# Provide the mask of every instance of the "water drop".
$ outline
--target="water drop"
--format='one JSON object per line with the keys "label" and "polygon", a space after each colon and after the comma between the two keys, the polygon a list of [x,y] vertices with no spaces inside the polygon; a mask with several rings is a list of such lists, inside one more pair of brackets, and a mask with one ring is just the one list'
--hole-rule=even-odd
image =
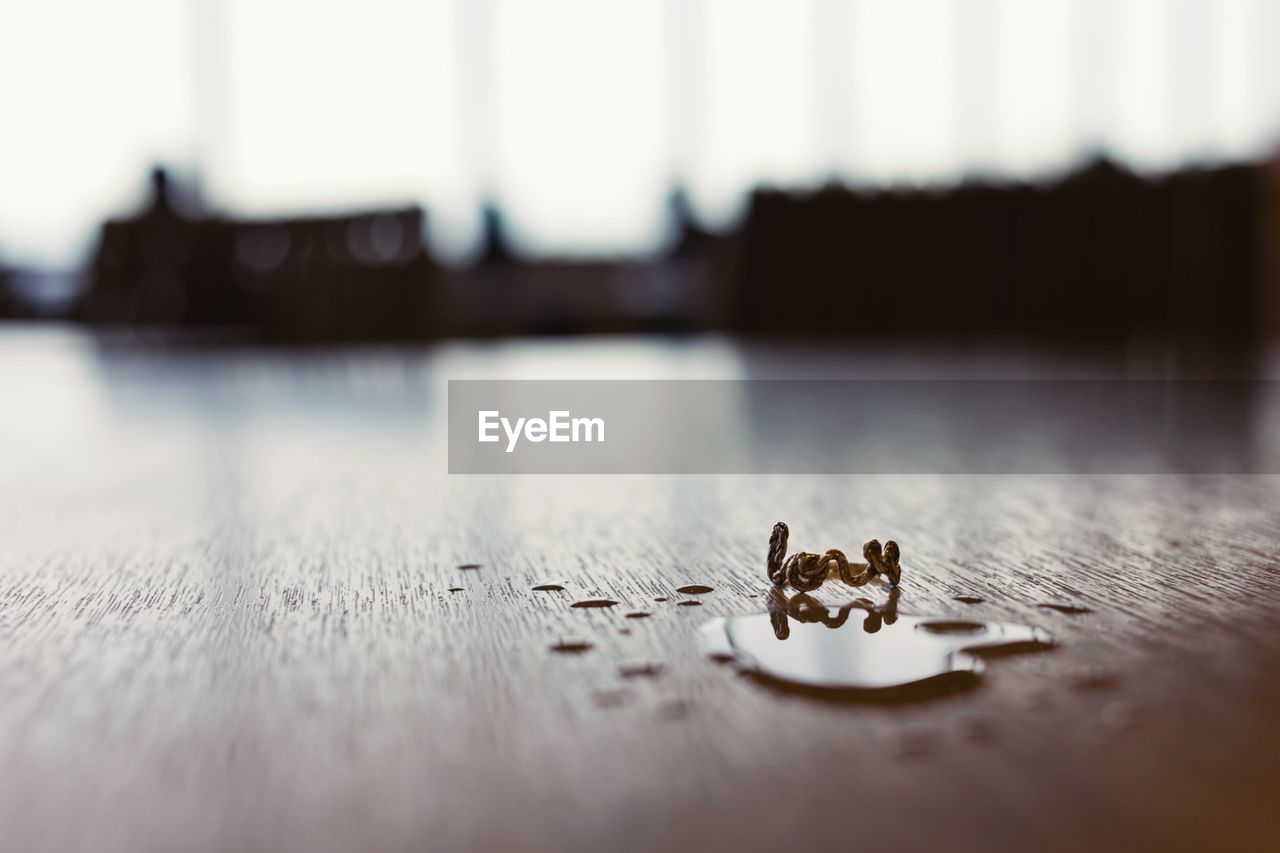
{"label": "water drop", "polygon": [[709,586],[696,584],[692,584],[678,587],[677,591],[684,594],[704,594],[712,592],[713,588]]}
{"label": "water drop", "polygon": [[615,606],[618,602],[612,600],[602,599],[590,599],[572,603],[570,607],[577,608],[607,608]]}
{"label": "water drop", "polygon": [[690,607],[701,606],[702,602],[695,600],[686,600],[678,602],[678,606],[686,607]]}
{"label": "water drop", "polygon": [[862,599],[840,607],[828,607],[805,593],[788,597],[776,591],[769,598],[769,612],[713,620],[702,628],[703,649],[711,656],[731,661],[738,669],[772,686],[830,698],[867,701],[912,701],[933,698],[975,685],[984,666],[978,654],[986,650],[1027,651],[1052,645],[1052,638],[1046,631],[1032,626],[1005,623],[966,621],[898,614],[896,589],[886,604],[877,606]]}
{"label": "water drop", "polygon": [[532,587],[533,591],[564,591],[565,587],[557,584],[544,584]]}
{"label": "water drop", "polygon": [[956,620],[931,620],[918,623],[917,628],[934,634],[980,634],[986,631],[986,625],[980,622]]}
{"label": "water drop", "polygon": [[985,599],[972,595],[960,595],[954,597],[954,600],[971,605],[983,603]]}
{"label": "water drop", "polygon": [[657,597],[653,599],[656,602],[665,602],[669,600],[667,597]]}
{"label": "water drop", "polygon": [[455,592],[464,591],[464,588],[460,587],[452,587],[448,588],[449,593],[450,592]]}
{"label": "water drop", "polygon": [[460,570],[469,571],[479,570],[482,566],[481,564],[471,563],[467,563],[465,564],[461,564],[456,567]]}
{"label": "water drop", "polygon": [[567,654],[581,654],[586,652],[593,648],[593,644],[587,642],[575,641],[563,641],[549,647],[552,652]]}
{"label": "water drop", "polygon": [[1036,606],[1041,608],[1053,610],[1064,614],[1073,615],[1077,615],[1091,613],[1091,609],[1083,606],[1066,604],[1050,603],[1042,603]]}
{"label": "water drop", "polygon": [[642,611],[634,611],[626,614],[625,618],[632,619],[640,619],[649,618],[652,614]]}

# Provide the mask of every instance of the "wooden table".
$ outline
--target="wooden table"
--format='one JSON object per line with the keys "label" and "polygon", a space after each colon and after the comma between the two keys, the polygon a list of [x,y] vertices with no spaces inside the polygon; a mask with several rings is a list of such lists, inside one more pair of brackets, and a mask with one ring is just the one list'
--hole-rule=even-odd
{"label": "wooden table", "polygon": [[[986,375],[1093,368],[1067,359],[912,352],[824,354],[706,342],[593,341],[306,353],[95,341],[72,332],[6,332],[0,344],[0,851],[1012,849],[1278,849],[1280,818],[1280,478],[1266,476],[450,477],[444,473],[444,379],[465,376]],[[787,520],[795,548],[852,550],[868,537],[897,538],[904,547],[903,612],[1035,623],[1057,635],[1055,650],[992,659],[980,687],[942,700],[906,705],[828,703],[769,689],[703,657],[694,634],[708,618],[763,610],[762,566],[768,531]],[[684,583],[712,585],[699,607],[678,605]],[[622,603],[610,609],[571,609],[570,602],[598,596]],[[593,644],[581,655],[552,653],[561,640]],[[1092,612],[1069,615],[1038,604],[1079,604]],[[624,668],[647,666],[657,674],[624,676]]]}

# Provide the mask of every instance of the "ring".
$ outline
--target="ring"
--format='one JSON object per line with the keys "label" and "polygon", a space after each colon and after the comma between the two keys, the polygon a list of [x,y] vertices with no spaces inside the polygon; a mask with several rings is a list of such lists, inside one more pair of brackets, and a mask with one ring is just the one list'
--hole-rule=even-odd
{"label": "ring", "polygon": [[901,578],[900,550],[896,541],[888,540],[882,548],[880,541],[873,539],[864,544],[862,552],[866,563],[851,564],[843,552],[833,548],[820,555],[807,552],[798,552],[785,557],[790,530],[784,522],[778,522],[774,526],[770,539],[767,562],[767,576],[776,587],[788,584],[799,592],[809,592],[818,588],[829,578],[838,578],[848,585],[856,587],[864,585],[877,575],[887,576],[891,587],[897,587]]}

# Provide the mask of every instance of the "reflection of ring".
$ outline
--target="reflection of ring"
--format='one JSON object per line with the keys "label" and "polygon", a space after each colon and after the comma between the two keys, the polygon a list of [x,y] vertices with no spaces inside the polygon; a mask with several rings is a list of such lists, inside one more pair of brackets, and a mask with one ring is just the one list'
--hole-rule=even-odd
{"label": "reflection of ring", "polygon": [[767,569],[769,579],[776,585],[790,584],[796,590],[806,592],[818,589],[826,579],[837,577],[850,586],[862,586],[878,575],[886,575],[891,586],[897,587],[901,577],[900,552],[897,543],[891,540],[882,547],[878,540],[871,540],[863,546],[863,556],[868,561],[864,564],[851,564],[841,550],[831,549],[821,555],[805,552],[798,552],[785,558],[789,532],[786,523],[778,522],[774,527],[770,540]]}
{"label": "reflection of ring", "polygon": [[820,623],[831,630],[843,627],[853,609],[863,609],[867,614],[862,625],[862,630],[867,633],[877,633],[885,623],[891,625],[897,621],[897,606],[900,590],[896,587],[890,588],[888,600],[882,605],[875,605],[869,600],[861,597],[839,608],[836,615],[831,615],[830,609],[806,593],[798,593],[789,597],[777,586],[769,594],[767,601],[770,618],[776,637],[780,640],[787,640],[790,635],[789,617],[803,623]]}

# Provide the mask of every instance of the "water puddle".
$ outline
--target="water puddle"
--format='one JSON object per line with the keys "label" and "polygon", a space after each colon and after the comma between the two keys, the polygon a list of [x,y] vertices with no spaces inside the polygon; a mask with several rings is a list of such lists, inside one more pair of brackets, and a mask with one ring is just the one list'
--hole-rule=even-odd
{"label": "water puddle", "polygon": [[554,591],[564,591],[566,587],[556,584],[544,584],[532,587],[533,591],[543,591],[547,592]]}
{"label": "water puddle", "polygon": [[704,594],[712,592],[713,588],[709,586],[696,584],[682,586],[677,588],[677,592],[685,594]]}
{"label": "water puddle", "polygon": [[618,602],[612,600],[602,599],[590,599],[572,603],[570,607],[577,608],[607,608],[615,606]]}
{"label": "water puddle", "polygon": [[985,665],[978,653],[1025,651],[1047,648],[1054,642],[1049,632],[1027,625],[898,614],[896,589],[884,605],[876,605],[864,597],[839,607],[829,606],[804,593],[788,597],[776,590],[768,598],[769,612],[712,620],[701,629],[703,647],[712,657],[733,663],[738,669],[772,686],[826,698],[868,701],[919,701],[975,686]]}

